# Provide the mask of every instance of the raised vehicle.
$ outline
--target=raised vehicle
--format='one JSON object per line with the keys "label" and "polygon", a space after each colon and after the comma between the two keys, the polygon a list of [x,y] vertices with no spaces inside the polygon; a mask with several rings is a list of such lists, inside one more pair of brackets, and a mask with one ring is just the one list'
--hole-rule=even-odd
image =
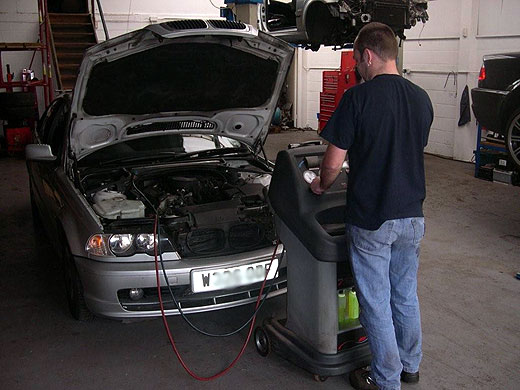
{"label": "raised vehicle", "polygon": [[342,47],[353,42],[360,29],[365,25],[374,21],[385,23],[391,27],[399,37],[405,39],[404,30],[413,27],[418,22],[426,22],[428,18],[427,8],[429,0],[386,0],[382,1],[374,0],[264,0],[263,6],[259,8],[260,29],[291,43],[301,44],[317,51],[321,45]]}
{"label": "raised vehicle", "polygon": [[520,53],[507,53],[505,54],[484,55],[479,77],[478,87],[471,90],[472,108],[477,120],[482,127],[504,138],[506,148],[513,162],[520,168]]}
{"label": "raised vehicle", "polygon": [[[38,142],[26,147],[33,214],[41,221],[59,254],[64,274],[69,307],[75,319],[86,320],[95,315],[118,319],[160,316],[155,266],[160,267],[160,284],[167,314],[202,312],[236,306],[255,301],[265,274],[269,280],[269,297],[286,292],[286,272],[281,247],[277,247],[272,215],[266,197],[273,167],[263,152],[263,145],[294,50],[287,43],[242,23],[219,20],[188,20],[152,25],[101,43],[86,51],[73,93],[60,96],[48,108],[39,122],[36,135]],[[267,269],[273,255],[273,266]]]}

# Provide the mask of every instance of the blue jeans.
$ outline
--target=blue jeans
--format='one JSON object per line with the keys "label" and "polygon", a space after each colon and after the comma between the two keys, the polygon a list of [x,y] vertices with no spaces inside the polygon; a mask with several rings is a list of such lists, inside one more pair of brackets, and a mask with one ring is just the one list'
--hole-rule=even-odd
{"label": "blue jeans", "polygon": [[417,274],[419,259],[419,244],[424,235],[424,218],[417,217],[385,221],[378,230],[373,231],[362,229],[352,225],[347,225],[347,236],[352,268],[361,309],[360,320],[367,333],[373,357],[371,375],[381,390],[400,390],[400,374],[402,370],[412,373],[418,372],[422,354],[422,337],[419,306],[417,294]]}

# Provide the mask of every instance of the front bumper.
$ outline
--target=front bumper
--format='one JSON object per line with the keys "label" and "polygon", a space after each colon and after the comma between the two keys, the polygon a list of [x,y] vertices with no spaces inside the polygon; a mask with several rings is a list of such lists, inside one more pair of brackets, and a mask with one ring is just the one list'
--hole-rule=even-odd
{"label": "front bumper", "polygon": [[[74,259],[83,285],[85,301],[90,311],[99,316],[116,319],[125,319],[155,317],[161,315],[158,301],[155,262],[135,262],[117,263],[103,262],[76,256]],[[166,273],[173,292],[184,313],[197,313],[233,307],[250,303],[256,301],[261,283],[256,283],[238,288],[201,293],[191,293],[190,276],[191,271],[198,268],[215,267],[226,267],[250,264],[271,259],[275,247],[270,247],[254,251],[227,256],[201,259],[183,259],[164,262]],[[263,293],[269,291],[268,298],[286,293],[286,261],[282,258],[278,276],[267,283]],[[180,314],[171,298],[159,262],[159,276],[166,315],[175,315]],[[136,301],[131,300],[126,292],[132,288],[142,288],[145,292],[144,298]],[[276,257],[280,258],[283,249],[279,246]],[[269,283],[273,286],[268,290]]]}

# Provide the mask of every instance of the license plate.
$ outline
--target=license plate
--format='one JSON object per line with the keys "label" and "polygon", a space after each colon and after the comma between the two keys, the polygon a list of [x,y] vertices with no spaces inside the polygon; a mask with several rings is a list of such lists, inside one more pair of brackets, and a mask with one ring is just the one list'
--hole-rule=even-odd
{"label": "license plate", "polygon": [[262,282],[267,272],[267,280],[275,278],[279,260],[275,258],[272,263],[270,270],[269,268],[270,260],[233,267],[214,269],[204,269],[191,271],[191,286],[194,293],[211,291],[234,288],[258,282]]}

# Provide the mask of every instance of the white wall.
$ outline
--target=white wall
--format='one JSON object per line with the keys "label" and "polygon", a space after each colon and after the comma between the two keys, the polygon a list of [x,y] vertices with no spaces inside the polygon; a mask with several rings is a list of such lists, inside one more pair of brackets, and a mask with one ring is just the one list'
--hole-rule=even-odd
{"label": "white wall", "polygon": [[322,74],[324,70],[334,70],[340,68],[341,55],[341,51],[335,51],[326,47],[322,47],[317,53],[309,50],[297,49],[295,59],[297,62],[297,79],[296,83],[297,93],[297,97],[295,113],[295,126],[303,128],[309,128],[318,129],[318,124],[317,112],[319,114],[320,96],[322,89]]}
{"label": "white wall", "polygon": [[[38,8],[36,0],[0,0],[0,42],[36,42],[38,38]],[[5,82],[6,78],[6,64],[10,65],[12,73],[15,73],[15,81],[21,81],[21,72],[23,68],[29,68],[33,54],[33,52],[4,52],[2,54],[2,70]],[[32,67],[36,72],[36,77],[42,79],[41,62],[41,57],[40,53],[36,53]]]}
{"label": "white wall", "polygon": [[[438,0],[429,2],[429,11],[430,19],[425,25],[421,24],[406,32],[408,38],[404,43],[403,66],[412,72],[404,76],[426,89],[434,105],[435,115],[427,149],[428,152],[454,158],[463,161],[471,161],[476,143],[476,124],[472,113],[472,121],[464,126],[458,128],[460,98],[466,84],[470,89],[476,86],[483,55],[502,52],[520,51],[520,0]],[[298,57],[300,63],[298,79],[299,99],[297,103],[297,126],[318,128],[316,114],[319,110],[319,94],[321,90],[321,71],[334,67],[339,68],[339,54],[323,48],[317,53],[299,50]]]}
{"label": "white wall", "polygon": [[[174,19],[193,18],[216,18],[220,16],[220,12],[218,7],[225,5],[223,0],[212,0],[212,4],[209,0],[150,0],[146,1],[138,0],[102,0],[101,3],[108,29],[111,38],[146,26],[151,23],[158,23]],[[105,38],[97,7],[96,5],[96,28],[99,41],[103,41]]]}
{"label": "white wall", "polygon": [[[471,123],[458,128],[460,98],[466,84],[470,89],[477,86],[478,74],[484,54],[516,51],[520,51],[520,0],[437,0],[429,4],[430,21],[426,24],[421,34],[422,26],[417,26],[408,33],[410,39],[405,43],[404,65],[411,70],[409,78],[427,90],[434,104],[435,118],[427,151],[465,161],[472,160],[476,142],[476,124],[473,115]],[[455,72],[456,77],[454,86],[451,77],[444,88],[449,71]]]}
{"label": "white wall", "polygon": [[[483,54],[520,50],[520,0],[436,0],[429,3],[430,22],[419,25],[407,32],[408,39],[404,43],[404,67],[411,72],[405,76],[426,89],[434,103],[435,117],[427,151],[465,161],[471,160],[476,140],[475,120],[461,128],[457,126],[460,98],[465,84],[472,88],[476,85]],[[223,0],[202,0],[101,0],[111,37],[140,28],[152,22],[160,22],[176,18],[212,18],[220,16],[217,7],[225,5]],[[340,52],[323,47],[319,52],[298,49],[296,57],[296,86],[295,117],[297,127],[318,128],[319,97],[323,70],[338,69],[340,65]],[[35,42],[38,37],[37,0],[0,0],[0,42]],[[4,74],[6,63],[10,64],[18,79],[22,68],[28,67],[32,56],[30,52],[2,52]],[[41,78],[41,59],[37,53],[33,66],[37,77]],[[98,40],[104,40],[104,32],[96,14]]]}

